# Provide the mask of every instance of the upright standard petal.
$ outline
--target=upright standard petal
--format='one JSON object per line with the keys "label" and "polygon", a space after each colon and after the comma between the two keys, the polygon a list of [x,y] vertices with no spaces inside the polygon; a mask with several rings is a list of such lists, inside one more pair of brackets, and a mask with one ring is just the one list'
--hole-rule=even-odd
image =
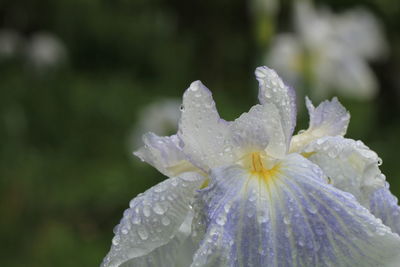
{"label": "upright standard petal", "polygon": [[210,91],[199,81],[196,81],[191,84],[184,94],[183,99],[182,113],[179,128],[178,135],[181,139],[183,144],[183,151],[196,166],[206,171],[215,166],[220,166],[232,161],[232,144],[229,137],[229,131],[228,122],[221,119],[218,113]]}
{"label": "upright standard petal", "polygon": [[296,122],[296,99],[295,93],[293,89],[285,85],[282,80],[275,71],[265,66],[262,67],[258,67],[255,72],[256,77],[259,83],[259,92],[258,97],[261,104],[269,103],[273,104],[278,108],[281,119],[286,142],[288,147]]}
{"label": "upright standard petal", "polygon": [[251,151],[260,151],[265,150],[270,155],[281,159],[286,153],[287,148],[282,126],[282,121],[278,110],[274,104],[266,103],[267,104],[253,106],[248,113],[243,114],[230,125],[230,129],[234,145],[233,151],[237,158],[247,154]]}
{"label": "upright standard petal", "polygon": [[347,139],[339,136],[333,137],[325,137],[318,139],[310,144],[300,151],[310,160],[319,166],[329,178],[331,184],[338,189],[348,192],[354,195],[361,204],[368,208],[371,195],[371,193],[380,188],[384,188],[385,177],[381,172],[378,166],[381,160],[374,151],[371,150],[360,141],[356,141],[351,139]]}
{"label": "upright standard petal", "polygon": [[294,152],[298,151],[306,145],[315,140],[322,137],[327,136],[335,136],[339,135],[343,136],[346,133],[350,118],[350,114],[346,110],[340,103],[336,97],[329,101],[324,101],[319,105],[315,108],[310,99],[306,97],[306,105],[309,113],[310,119],[309,128],[305,131],[304,131],[292,137],[290,151]]}
{"label": "upright standard petal", "polygon": [[198,169],[190,163],[180,147],[178,137],[175,135],[163,137],[158,136],[153,133],[148,133],[143,136],[143,141],[145,145],[137,151],[133,153],[142,160],[148,163],[154,167],[166,176],[171,177],[176,176],[184,172],[196,171]]}
{"label": "upright standard petal", "polygon": [[351,194],[339,190],[326,183],[321,170],[315,165],[301,156],[292,154],[278,164],[277,169],[262,178],[237,166],[226,167],[213,170],[211,186],[200,193],[204,202],[204,212],[206,216],[206,235],[194,257],[193,266],[331,266],[351,267],[358,266],[368,267],[383,266],[400,251],[400,237],[393,233],[367,210],[361,206]]}
{"label": "upright standard petal", "polygon": [[130,208],[126,210],[120,224],[114,229],[115,235],[112,241],[112,246],[110,251],[104,260],[101,266],[118,266],[129,260],[143,256],[171,241],[184,222],[191,208],[190,204],[197,190],[204,181],[204,177],[197,173],[185,173],[178,177],[171,178],[153,187],[144,193],[139,195],[131,201]]}
{"label": "upright standard petal", "polygon": [[393,232],[400,234],[400,207],[398,204],[398,199],[390,192],[388,183],[386,183],[385,187],[377,190],[373,193],[370,199],[370,210],[374,215],[382,220],[384,224],[390,227]]}

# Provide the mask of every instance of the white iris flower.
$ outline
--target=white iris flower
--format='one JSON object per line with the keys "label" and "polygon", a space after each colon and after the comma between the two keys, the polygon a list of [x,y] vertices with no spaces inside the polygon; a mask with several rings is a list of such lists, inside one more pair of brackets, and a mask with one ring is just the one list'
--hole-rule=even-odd
{"label": "white iris flower", "polygon": [[377,155],[361,142],[344,138],[350,116],[337,100],[326,101],[315,108],[308,99],[307,104],[310,114],[310,127],[292,138],[296,117],[295,94],[291,88],[287,87],[274,71],[263,66],[256,69],[256,76],[259,83],[259,103],[234,121],[226,121],[220,118],[209,90],[199,81],[193,82],[184,94],[179,130],[176,135],[160,137],[150,133],[144,136],[145,147],[134,153],[170,178],[134,198],[115,231],[111,249],[101,266],[294,266],[387,266],[400,251],[400,226],[398,201],[392,196],[378,167],[380,160]]}
{"label": "white iris flower", "polygon": [[295,22],[296,30],[294,34],[287,33],[279,34],[275,39],[269,52],[268,61],[270,65],[282,74],[283,78],[292,84],[298,84],[305,81],[311,89],[310,93],[315,97],[322,99],[334,92],[358,99],[367,99],[375,96],[378,88],[376,77],[366,61],[376,60],[385,55],[387,51],[387,45],[379,21],[367,10],[360,8],[347,11],[341,14],[334,14],[327,9],[316,10],[310,3],[304,1],[297,1],[295,11]]}

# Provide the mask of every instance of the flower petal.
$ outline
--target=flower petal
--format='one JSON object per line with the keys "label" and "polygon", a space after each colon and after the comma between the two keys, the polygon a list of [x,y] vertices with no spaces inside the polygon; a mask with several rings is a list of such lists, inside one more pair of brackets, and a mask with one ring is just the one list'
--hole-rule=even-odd
{"label": "flower petal", "polygon": [[381,172],[378,166],[381,160],[374,151],[371,150],[360,141],[356,141],[351,139],[347,139],[340,136],[334,137],[326,137],[318,139],[307,146],[303,149],[304,155],[309,155],[308,159],[318,165],[330,179],[331,184],[339,189],[353,194],[361,204],[368,208],[370,199],[371,193],[380,188],[384,187],[385,177]]}
{"label": "flower petal", "polygon": [[151,188],[144,193],[139,195],[131,201],[130,208],[126,210],[120,224],[114,229],[115,235],[112,242],[113,243],[110,251],[104,260],[101,266],[118,266],[123,263],[134,258],[140,257],[151,252],[155,249],[168,243],[176,234],[190,211],[190,204],[197,190],[203,182],[204,177],[197,173],[185,173],[178,177],[171,178]]}
{"label": "flower petal", "polygon": [[302,57],[302,47],[300,41],[295,34],[282,33],[284,34],[278,34],[272,41],[267,60],[268,64],[279,73],[279,74],[288,85],[292,86],[295,84],[300,84],[301,80],[301,76],[300,75],[302,67],[301,63]]}
{"label": "flower petal", "polygon": [[262,180],[237,166],[213,169],[212,176],[213,181],[209,188],[200,193],[204,201],[207,227],[206,235],[194,257],[194,266],[380,266],[388,262],[400,250],[400,237],[393,233],[367,210],[361,206],[351,194],[339,190],[326,183],[321,170],[315,165],[301,156],[292,154],[282,161],[275,176],[266,181]]}
{"label": "flower petal", "polygon": [[261,104],[269,103],[273,104],[278,108],[280,116],[282,121],[282,125],[287,145],[289,144],[296,122],[296,99],[295,93],[293,89],[285,85],[282,80],[275,71],[265,66],[257,68],[255,72],[256,77],[259,83],[259,92],[258,97]]}
{"label": "flower petal", "polygon": [[188,266],[192,263],[192,259],[197,246],[192,240],[190,236],[191,227],[193,216],[193,214],[189,214],[177,233],[171,240],[170,242],[158,248],[143,256],[136,258],[130,260],[121,265],[121,267],[133,267],[137,266],[144,267],[150,267],[161,266],[165,267]]}
{"label": "flower petal", "polygon": [[229,138],[229,130],[228,123],[220,118],[215,106],[211,93],[199,80],[191,84],[184,94],[183,99],[182,113],[179,126],[178,137],[182,140],[184,153],[188,155],[193,164],[206,171],[215,166],[223,165],[232,160],[231,149],[232,145]]}
{"label": "flower petal", "polygon": [[315,108],[309,98],[306,98],[306,103],[309,113],[310,119],[309,128],[305,131],[297,135],[293,136],[290,149],[292,152],[299,151],[303,147],[314,140],[315,140],[324,136],[328,136],[345,135],[349,122],[350,118],[350,114],[346,110],[340,103],[336,97],[329,101],[324,101],[319,105]]}
{"label": "flower petal", "polygon": [[280,118],[279,112],[275,105],[269,103],[262,105],[256,105],[252,107],[248,113],[244,113],[240,117],[230,124],[230,128],[234,143],[234,150],[236,154],[242,156],[250,151],[257,151],[266,150],[269,155],[280,158],[284,156],[287,149]]}
{"label": "flower petal", "polygon": [[189,171],[195,171],[196,169],[187,159],[179,145],[179,140],[176,135],[161,137],[153,133],[148,133],[143,136],[144,146],[134,153],[137,157],[153,166],[162,173],[167,176],[171,177],[179,175],[181,173]]}
{"label": "flower petal", "polygon": [[356,53],[367,59],[378,59],[387,54],[388,49],[381,25],[377,18],[367,10],[362,8],[356,8],[347,11],[337,17],[334,22],[334,27],[338,39],[345,44],[348,49],[352,49]]}
{"label": "flower petal", "polygon": [[390,227],[393,232],[400,234],[400,207],[398,204],[398,200],[389,190],[389,184],[387,183],[385,187],[375,191],[372,195],[370,202],[370,210],[374,215],[382,220],[384,224]]}

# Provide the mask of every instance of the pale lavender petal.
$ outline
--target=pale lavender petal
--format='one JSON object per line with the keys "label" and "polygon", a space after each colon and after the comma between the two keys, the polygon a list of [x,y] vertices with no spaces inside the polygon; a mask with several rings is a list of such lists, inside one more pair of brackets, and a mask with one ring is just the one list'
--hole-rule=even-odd
{"label": "pale lavender petal", "polygon": [[344,107],[340,103],[336,97],[330,101],[326,100],[321,103],[315,108],[310,99],[306,97],[306,105],[309,113],[310,119],[309,127],[306,131],[302,131],[298,134],[292,137],[291,143],[290,152],[296,152],[300,150],[313,141],[319,138],[326,136],[335,136],[339,135],[342,136],[346,133],[350,118],[350,115]]}
{"label": "pale lavender petal", "polygon": [[170,242],[154,250],[147,254],[137,258],[132,259],[128,261],[121,265],[121,267],[156,267],[160,266],[165,267],[189,266],[192,262],[193,256],[199,244],[194,243],[190,235],[193,214],[189,214],[177,233],[171,240]]}
{"label": "pale lavender petal", "polygon": [[204,210],[207,228],[205,237],[194,257],[193,266],[337,266],[383,266],[400,251],[400,238],[371,214],[368,210],[361,206],[351,194],[338,190],[327,183],[320,168],[301,156],[292,154],[281,162],[277,174],[266,181],[261,181],[238,166],[214,169],[212,173],[212,184],[200,193],[204,202]]}
{"label": "pale lavender petal", "polygon": [[178,177],[171,178],[153,187],[142,194],[140,194],[130,202],[130,207],[125,212],[120,224],[114,229],[115,235],[112,241],[111,249],[101,265],[104,267],[118,266],[121,264],[128,261],[148,254],[152,251],[170,242],[178,232],[186,219],[191,209],[190,205],[197,190],[204,181],[204,177],[197,173],[191,173],[187,172]]}
{"label": "pale lavender petal", "polygon": [[380,171],[379,166],[381,160],[375,152],[371,150],[362,142],[344,138],[340,136],[331,137],[327,136],[316,140],[305,147],[301,152],[310,160],[319,166],[329,178],[332,185],[340,190],[348,192],[354,195],[361,204],[368,208],[371,195],[375,190],[384,187],[385,177]]}
{"label": "pale lavender petal", "polygon": [[183,152],[180,146],[178,137],[175,135],[163,137],[158,136],[153,133],[148,133],[143,136],[143,141],[145,145],[137,151],[133,153],[142,160],[148,163],[165,175],[171,177],[178,175],[181,173],[189,171],[195,171],[196,169],[188,160],[186,156]]}
{"label": "pale lavender petal", "polygon": [[394,233],[400,234],[400,207],[398,204],[398,200],[390,191],[388,182],[385,187],[375,191],[372,195],[370,202],[370,209],[371,213],[382,220],[384,224],[390,227]]}

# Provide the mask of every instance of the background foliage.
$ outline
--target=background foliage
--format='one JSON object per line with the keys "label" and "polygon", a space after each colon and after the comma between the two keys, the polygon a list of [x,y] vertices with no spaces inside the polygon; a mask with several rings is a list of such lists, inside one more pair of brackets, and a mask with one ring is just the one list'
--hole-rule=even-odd
{"label": "background foliage", "polygon": [[[0,28],[10,28],[19,32],[28,40],[35,32],[46,31],[58,36],[66,46],[68,61],[58,67],[39,72],[19,57],[0,61],[0,215],[0,233],[1,239],[0,266],[97,266],[110,247],[113,226],[117,224],[130,199],[164,178],[161,174],[132,156],[129,138],[141,108],[157,99],[168,97],[180,97],[191,81],[200,79],[212,90],[222,116],[230,120],[248,109],[256,100],[257,85],[253,73],[256,66],[263,63],[259,56],[264,48],[257,44],[254,28],[254,20],[249,11],[249,1],[205,0],[200,1],[158,0],[6,0],[0,2]],[[390,46],[390,57],[372,66],[379,77],[380,89],[378,97],[368,102],[340,99],[353,115],[348,136],[362,140],[381,156],[384,163],[381,167],[391,184],[393,193],[400,195],[400,166],[398,162],[398,150],[400,146],[400,22],[400,3],[395,0],[370,0],[364,1],[327,0],[316,2],[326,4],[339,11],[361,4],[368,7],[382,20]],[[276,30],[287,29],[290,21],[291,1],[283,1],[277,17]],[[302,115],[299,126],[306,127],[306,116]]]}

